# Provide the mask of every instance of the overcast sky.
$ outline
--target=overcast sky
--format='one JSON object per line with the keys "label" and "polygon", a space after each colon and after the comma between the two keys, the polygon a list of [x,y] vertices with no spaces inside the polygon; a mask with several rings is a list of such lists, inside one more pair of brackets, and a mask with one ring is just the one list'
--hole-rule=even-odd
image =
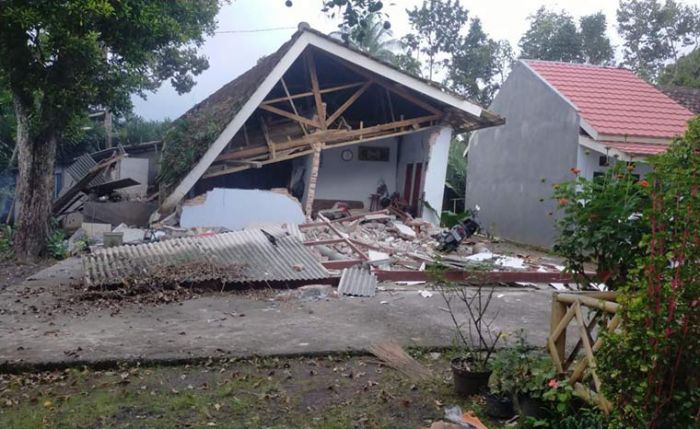
{"label": "overcast sky", "polygon": [[[306,21],[315,29],[325,32],[335,31],[338,21],[326,17],[320,10],[322,0],[293,0],[293,7],[289,8],[284,5],[284,0],[235,0],[224,6],[217,17],[219,32],[207,40],[201,52],[209,58],[210,68],[196,78],[197,84],[190,93],[179,96],[166,81],[156,94],[149,94],[146,100],[134,96],[135,113],[149,119],[175,118],[231,80],[254,65],[259,58],[272,52],[291,37],[299,22]],[[603,10],[608,19],[609,31],[613,44],[620,45],[620,40],[614,29],[617,0],[461,0],[462,5],[468,9],[471,17],[480,17],[486,32],[494,39],[507,39],[515,48],[527,27],[527,17],[543,5],[556,9],[566,9],[574,18]],[[385,0],[385,10],[390,16],[394,36],[398,38],[410,32],[405,9],[421,4],[423,0]],[[684,3],[700,5],[700,0],[679,0]],[[247,31],[282,28],[275,30],[249,32]]]}

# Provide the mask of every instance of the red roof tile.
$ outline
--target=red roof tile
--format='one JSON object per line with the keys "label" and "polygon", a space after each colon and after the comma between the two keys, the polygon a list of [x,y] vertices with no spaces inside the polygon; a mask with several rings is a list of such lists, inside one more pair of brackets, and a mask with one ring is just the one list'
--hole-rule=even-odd
{"label": "red roof tile", "polygon": [[600,134],[638,136],[662,138],[672,138],[683,133],[687,126],[687,122],[694,114],[627,69],[545,61],[525,60],[525,63],[576,106],[582,118],[587,122]]}
{"label": "red roof tile", "polygon": [[607,147],[612,148],[631,155],[655,155],[666,152],[669,146],[665,144],[632,143],[628,142],[601,142]]}

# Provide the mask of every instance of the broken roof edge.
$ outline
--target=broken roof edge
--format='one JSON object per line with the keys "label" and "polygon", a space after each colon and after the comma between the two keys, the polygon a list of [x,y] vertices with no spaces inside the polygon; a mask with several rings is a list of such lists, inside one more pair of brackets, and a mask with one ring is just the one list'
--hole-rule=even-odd
{"label": "broken roof edge", "polygon": [[[282,45],[278,51],[263,58],[258,64],[266,59],[273,57],[273,65],[265,77],[256,85],[252,93],[224,127],[219,131],[217,136],[177,185],[166,197],[159,210],[160,215],[170,213],[201,177],[260,104],[292,64],[308,46],[313,46],[323,51],[341,58],[367,70],[384,77],[432,99],[469,114],[479,126],[475,129],[499,125],[505,121],[494,113],[489,112],[465,98],[452,92],[447,91],[437,83],[416,77],[333,38],[310,28],[308,24],[302,23],[289,41]],[[189,116],[193,116],[214,97],[223,87],[196,105],[174,122],[184,122]],[[231,85],[256,67],[257,65],[225,85]],[[163,148],[164,157],[168,145]]]}

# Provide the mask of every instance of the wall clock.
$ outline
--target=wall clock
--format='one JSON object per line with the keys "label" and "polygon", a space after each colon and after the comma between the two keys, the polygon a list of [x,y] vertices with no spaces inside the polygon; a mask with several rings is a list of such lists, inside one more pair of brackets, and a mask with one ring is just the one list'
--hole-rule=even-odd
{"label": "wall clock", "polygon": [[351,161],[353,158],[353,154],[352,150],[348,149],[341,151],[341,159],[345,161]]}

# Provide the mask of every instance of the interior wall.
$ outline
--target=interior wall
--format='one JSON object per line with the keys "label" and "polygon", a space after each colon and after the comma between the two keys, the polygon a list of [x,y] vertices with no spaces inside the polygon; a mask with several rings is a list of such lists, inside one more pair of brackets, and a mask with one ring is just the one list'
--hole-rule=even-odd
{"label": "interior wall", "polygon": [[[333,149],[321,151],[321,160],[315,198],[320,199],[334,199],[354,201],[362,201],[366,209],[370,208],[370,195],[376,192],[378,186],[383,182],[387,185],[388,191],[392,193],[397,190],[397,138],[389,138]],[[361,146],[389,148],[389,161],[359,161],[358,153]],[[351,151],[352,159],[348,161],[342,159],[343,151]],[[310,162],[307,162],[307,175],[310,170]],[[308,156],[309,161],[312,156]]]}

